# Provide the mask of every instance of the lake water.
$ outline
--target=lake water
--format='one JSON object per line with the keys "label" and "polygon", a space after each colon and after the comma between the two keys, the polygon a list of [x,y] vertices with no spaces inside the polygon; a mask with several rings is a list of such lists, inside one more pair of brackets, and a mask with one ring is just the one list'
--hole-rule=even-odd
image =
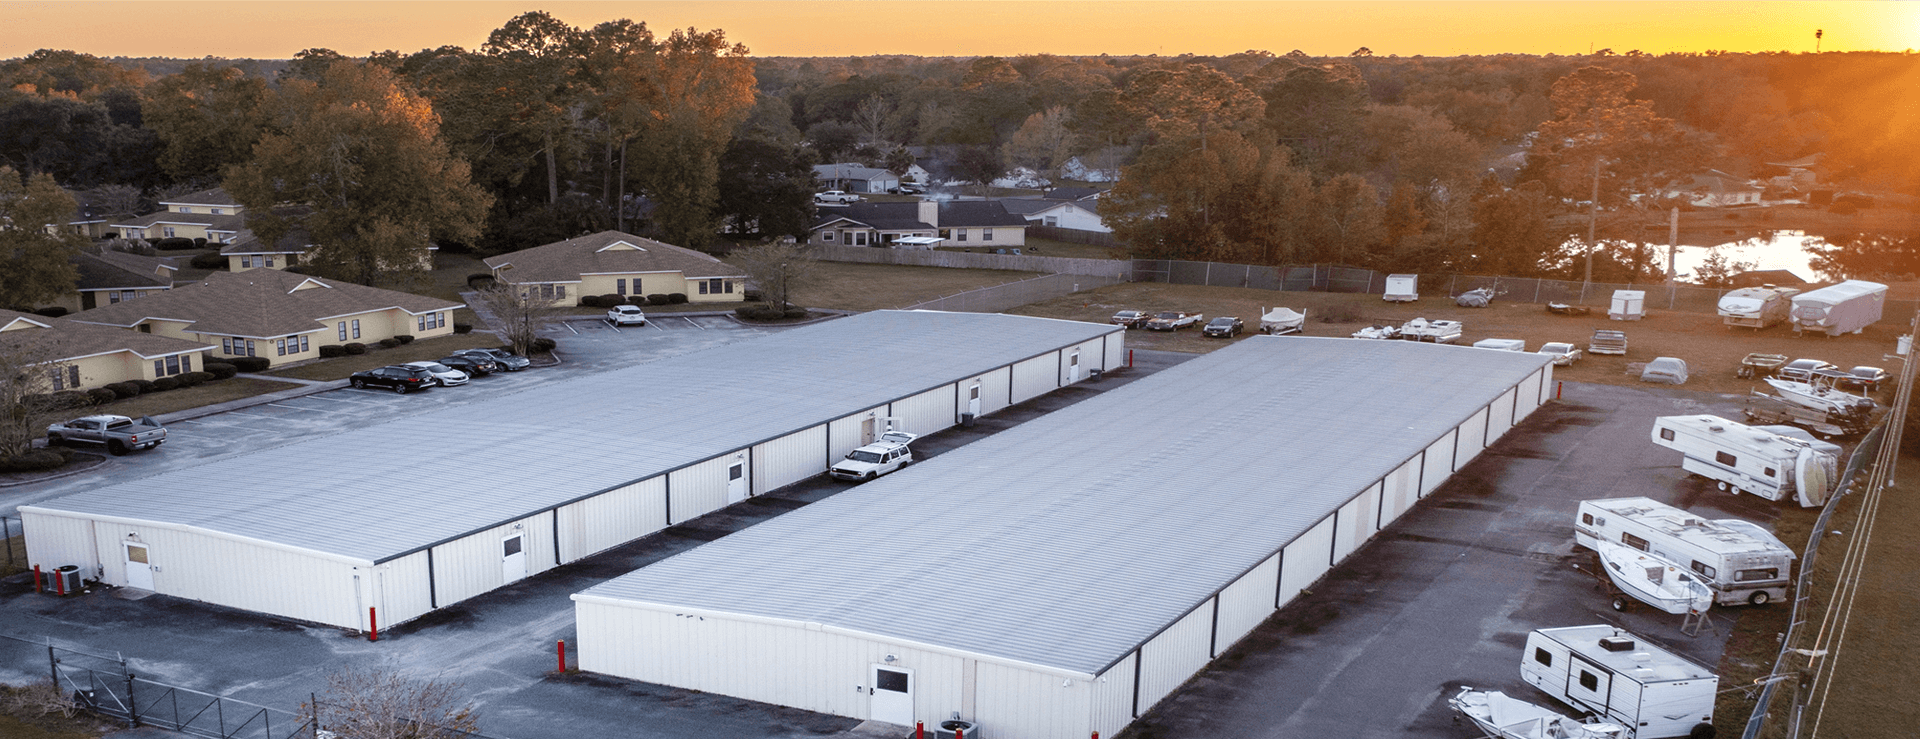
{"label": "lake water", "polygon": [[[1798,231],[1774,231],[1743,239],[1720,243],[1713,246],[1680,245],[1675,258],[1675,268],[1685,282],[1709,256],[1709,249],[1717,247],[1724,258],[1730,263],[1751,263],[1753,270],[1781,269],[1790,271],[1809,282],[1827,281],[1826,276],[1813,270],[1809,265],[1810,255],[1804,248],[1807,243],[1824,243],[1821,237]],[[1653,244],[1657,254],[1655,265],[1664,270],[1667,245]]]}

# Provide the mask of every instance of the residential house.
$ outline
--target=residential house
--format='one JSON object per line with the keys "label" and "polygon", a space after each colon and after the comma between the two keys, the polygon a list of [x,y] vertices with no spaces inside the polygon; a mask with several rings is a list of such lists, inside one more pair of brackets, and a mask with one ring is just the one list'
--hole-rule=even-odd
{"label": "residential house", "polygon": [[295,227],[272,244],[265,243],[250,229],[242,229],[231,242],[221,248],[220,253],[228,258],[228,270],[236,272],[262,268],[282,270],[299,263],[314,246],[306,229]]}
{"label": "residential house", "polygon": [[1026,218],[1008,211],[1003,201],[947,201],[921,200],[917,202],[858,203],[824,213],[810,229],[808,243],[853,246],[890,246],[895,239],[908,236],[944,238],[943,246],[1019,247],[1025,245]]}
{"label": "residential house", "polygon": [[257,356],[269,358],[275,364],[316,358],[321,344],[370,343],[404,334],[423,339],[452,334],[452,312],[464,305],[435,298],[268,269],[258,269],[240,273],[216,272],[201,282],[77,313],[70,320],[217,345],[212,356]]}
{"label": "residential house", "polygon": [[1709,170],[1704,173],[1692,175],[1690,179],[1669,189],[1669,195],[1689,197],[1692,206],[1705,208],[1760,204],[1764,188],[1754,185],[1743,179],[1718,170]]}
{"label": "residential house", "polygon": [[888,170],[868,167],[858,163],[835,163],[813,166],[814,176],[825,189],[859,193],[885,193],[897,190],[900,184],[900,176]]}
{"label": "residential house", "polygon": [[933,174],[928,170],[917,163],[908,166],[899,179],[903,182],[908,182],[920,185],[930,185],[933,181]]}
{"label": "residential house", "polygon": [[[85,192],[63,188],[68,195],[74,199],[77,209],[72,219],[66,225],[65,230],[82,236],[91,240],[97,240],[109,237],[113,233],[109,230],[112,218],[105,213],[106,206],[96,202]],[[59,226],[49,224],[48,231],[57,234],[62,230]]]}
{"label": "residential house", "polygon": [[195,341],[167,336],[137,333],[65,319],[0,310],[0,351],[25,351],[24,344],[41,342],[57,359],[46,363],[51,390],[83,390],[129,380],[149,380],[194,371],[205,366],[205,353],[213,347]]}
{"label": "residential house", "polygon": [[1770,179],[1768,184],[1780,190],[1804,192],[1811,191],[1818,183],[1817,169],[1825,154],[1817,153],[1789,161],[1767,163],[1771,166],[1785,169],[1787,173]]}
{"label": "residential house", "polygon": [[500,282],[523,286],[558,304],[573,305],[580,297],[605,294],[624,295],[684,294],[690,302],[734,302],[743,301],[747,276],[738,268],[707,254],[618,231],[607,231],[500,255],[483,260]]}
{"label": "residential house", "polygon": [[50,304],[76,312],[146,296],[150,293],[172,289],[177,268],[166,258],[144,256],[108,249],[89,249],[74,254],[70,259],[77,271],[76,289]]}
{"label": "residential house", "polygon": [[1120,170],[1116,167],[1103,167],[1088,163],[1087,158],[1077,156],[1068,160],[1060,169],[1060,177],[1065,180],[1087,182],[1117,182],[1120,177]]}
{"label": "residential house", "polygon": [[213,243],[228,243],[242,229],[244,208],[221,187],[160,202],[163,211],[110,225],[121,237],[154,240],[165,238],[205,239]]}
{"label": "residential house", "polygon": [[1018,214],[1032,225],[1105,233],[1110,233],[1112,229],[1105,225],[1098,212],[1098,201],[1092,200],[1010,199],[1000,201],[1008,211]]}

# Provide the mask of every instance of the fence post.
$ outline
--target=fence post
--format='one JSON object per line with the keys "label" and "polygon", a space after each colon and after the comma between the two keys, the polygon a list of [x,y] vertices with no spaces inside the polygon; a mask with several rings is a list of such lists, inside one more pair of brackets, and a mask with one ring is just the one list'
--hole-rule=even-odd
{"label": "fence post", "polygon": [[6,546],[7,554],[8,568],[12,569],[15,565],[10,524],[11,519],[0,515],[0,541]]}
{"label": "fence post", "polygon": [[127,700],[127,706],[129,715],[128,722],[128,728],[135,728],[139,727],[137,702],[134,693],[134,681],[135,675],[129,672],[125,675]]}
{"label": "fence post", "polygon": [[50,676],[54,689],[56,693],[61,693],[59,677],[57,666],[57,660],[54,647],[50,642],[47,646],[50,672]]}

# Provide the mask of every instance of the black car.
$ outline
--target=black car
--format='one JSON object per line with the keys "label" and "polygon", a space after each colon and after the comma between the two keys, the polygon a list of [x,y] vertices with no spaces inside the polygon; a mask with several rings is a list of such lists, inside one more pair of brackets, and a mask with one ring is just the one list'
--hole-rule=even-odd
{"label": "black car", "polygon": [[401,394],[417,389],[431,387],[437,384],[438,380],[433,374],[424,368],[392,365],[354,373],[350,378],[350,383],[354,388],[385,387]]}
{"label": "black car", "polygon": [[455,355],[462,355],[482,357],[492,360],[500,369],[510,372],[515,372],[528,368],[531,363],[529,359],[501,349],[476,348],[456,351]]}
{"label": "black car", "polygon": [[1868,366],[1856,366],[1849,371],[1848,376],[1840,381],[1843,386],[1855,388],[1871,392],[1879,389],[1880,385],[1888,379],[1888,373],[1880,368]]}
{"label": "black car", "polygon": [[1782,379],[1803,382],[1811,382],[1812,375],[1821,371],[1837,371],[1838,367],[1830,363],[1814,359],[1797,359],[1783,366],[1775,372],[1775,376]]}
{"label": "black car", "polygon": [[466,372],[469,376],[476,377],[488,375],[499,369],[499,365],[492,359],[476,354],[454,354],[434,361],[440,364]]}
{"label": "black car", "polygon": [[1244,321],[1238,317],[1222,316],[1213,319],[1203,328],[1203,336],[1213,337],[1217,336],[1230,338],[1244,331]]}

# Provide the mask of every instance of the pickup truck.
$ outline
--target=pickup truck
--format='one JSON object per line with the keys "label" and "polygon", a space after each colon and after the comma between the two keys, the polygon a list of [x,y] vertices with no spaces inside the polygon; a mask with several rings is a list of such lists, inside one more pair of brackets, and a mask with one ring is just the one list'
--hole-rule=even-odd
{"label": "pickup truck", "polygon": [[830,190],[814,194],[814,202],[824,204],[846,204],[860,201],[861,197],[854,193],[849,193],[839,190]]}
{"label": "pickup truck", "polygon": [[1202,314],[1174,311],[1164,311],[1157,314],[1147,322],[1145,327],[1150,330],[1161,331],[1171,331],[1200,325],[1206,319]]}
{"label": "pickup truck", "polygon": [[114,415],[98,415],[84,417],[50,425],[47,431],[48,447],[71,443],[103,444],[111,454],[120,455],[136,449],[147,449],[159,446],[166,438],[167,430],[148,417],[137,419]]}

